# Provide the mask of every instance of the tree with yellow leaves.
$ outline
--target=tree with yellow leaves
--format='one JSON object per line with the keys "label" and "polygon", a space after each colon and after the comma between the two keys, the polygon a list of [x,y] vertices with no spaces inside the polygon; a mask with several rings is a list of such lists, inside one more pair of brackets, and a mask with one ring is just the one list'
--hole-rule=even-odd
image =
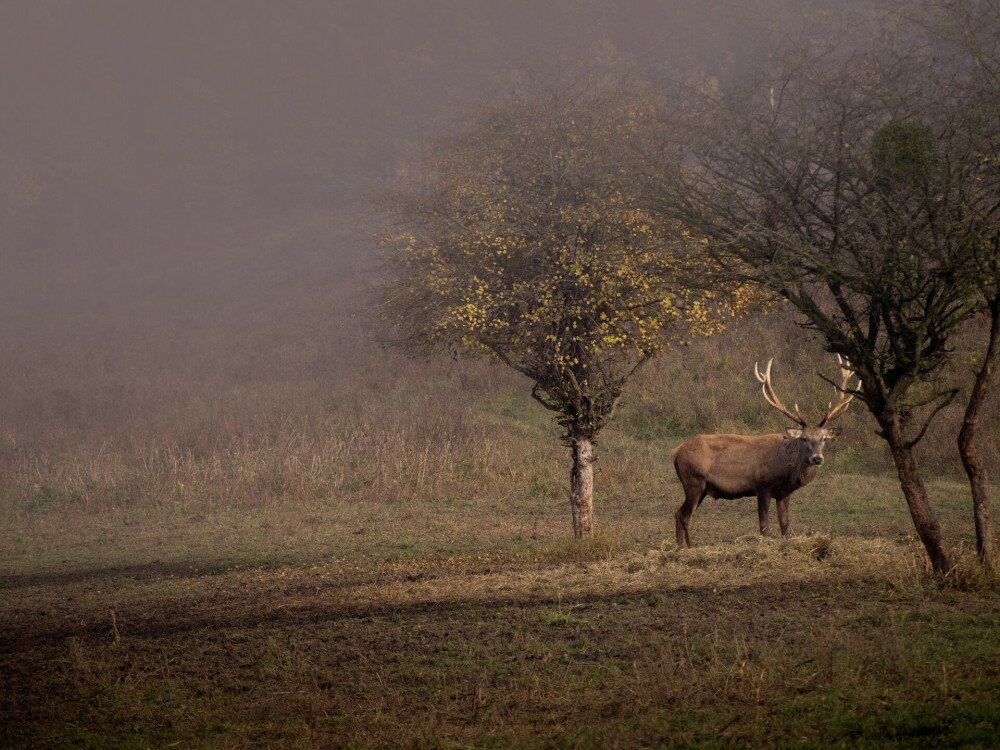
{"label": "tree with yellow leaves", "polygon": [[588,69],[552,85],[528,81],[477,109],[449,134],[438,139],[385,199],[387,222],[383,235],[388,271],[383,307],[405,350],[422,355],[444,350],[491,357],[526,375],[533,383],[531,396],[556,415],[572,453],[571,498],[574,536],[586,539],[592,532],[594,439],[610,418],[629,378],[663,347],[686,337],[718,331],[726,318],[747,309],[753,296],[743,287],[709,291],[691,289],[679,281],[693,271],[690,255],[674,253],[679,244],[691,245],[677,224],[656,218],[642,207],[641,175],[651,169],[650,154],[661,153],[656,90],[625,73]]}

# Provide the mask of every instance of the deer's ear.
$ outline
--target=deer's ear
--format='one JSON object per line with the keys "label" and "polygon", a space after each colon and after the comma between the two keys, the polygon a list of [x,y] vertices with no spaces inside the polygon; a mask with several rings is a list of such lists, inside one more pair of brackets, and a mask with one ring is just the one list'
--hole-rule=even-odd
{"label": "deer's ear", "polygon": [[833,427],[827,429],[827,439],[832,440],[837,438],[841,433],[841,427]]}
{"label": "deer's ear", "polygon": [[796,428],[786,428],[785,433],[785,439],[793,439],[801,437],[803,433],[802,429]]}

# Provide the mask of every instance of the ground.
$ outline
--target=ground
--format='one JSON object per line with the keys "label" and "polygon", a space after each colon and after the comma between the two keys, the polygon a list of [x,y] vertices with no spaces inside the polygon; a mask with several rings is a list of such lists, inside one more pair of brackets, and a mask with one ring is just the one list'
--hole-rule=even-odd
{"label": "ground", "polygon": [[1000,595],[969,561],[970,507],[962,483],[941,480],[930,485],[948,541],[963,562],[952,581],[931,580],[896,487],[889,478],[826,475],[793,498],[791,539],[757,538],[755,502],[707,501],[694,516],[695,549],[678,549],[671,540],[680,490],[598,504],[599,538],[583,545],[570,541],[568,502],[499,509],[486,498],[442,505],[328,503],[190,512],[166,508],[104,512],[98,520],[67,509],[16,515],[3,530],[0,573],[0,745],[15,747],[462,747],[811,746],[992,747],[1000,743]]}

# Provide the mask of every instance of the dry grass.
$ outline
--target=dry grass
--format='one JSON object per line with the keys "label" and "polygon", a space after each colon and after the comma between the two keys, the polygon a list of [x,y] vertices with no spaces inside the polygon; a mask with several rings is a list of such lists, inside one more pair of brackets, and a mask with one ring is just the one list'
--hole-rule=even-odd
{"label": "dry grass", "polygon": [[[294,503],[313,504],[343,498],[376,502],[493,496],[506,504],[562,496],[566,461],[547,413],[528,399],[526,382],[497,366],[459,362],[408,362],[367,342],[365,329],[354,327],[319,345],[288,346],[292,358],[253,364],[243,342],[225,344],[210,336],[179,364],[167,365],[176,352],[166,345],[142,363],[134,353],[102,371],[31,357],[7,365],[19,369],[0,380],[0,412],[4,415],[0,448],[0,516],[73,506],[92,514],[137,505],[188,509]],[[752,360],[776,354],[778,383],[786,397],[816,411],[828,398],[827,387],[814,373],[827,358],[779,314],[762,326],[743,323],[724,335],[663,356],[629,390],[618,417],[603,437],[602,460],[618,468],[604,480],[613,492],[632,493],[632,477],[660,473],[656,464],[679,440],[702,431],[757,432],[780,429],[780,419],[757,397],[752,378]],[[890,468],[864,409],[855,408],[843,422],[847,433],[831,451],[834,470],[885,474]],[[957,405],[945,413],[923,446],[923,463],[930,476],[962,476],[949,435],[961,412]],[[996,403],[991,402],[984,417],[983,451],[991,464],[998,459]]]}

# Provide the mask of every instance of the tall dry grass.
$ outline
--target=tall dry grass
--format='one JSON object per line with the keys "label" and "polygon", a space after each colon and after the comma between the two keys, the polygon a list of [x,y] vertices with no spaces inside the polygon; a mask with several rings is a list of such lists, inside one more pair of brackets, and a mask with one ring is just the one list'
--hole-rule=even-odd
{"label": "tall dry grass", "polygon": [[[529,400],[524,379],[489,364],[450,361],[414,362],[378,348],[359,331],[334,339],[306,340],[280,357],[256,359],[236,343],[226,352],[210,336],[169,367],[170,349],[128,353],[118,367],[79,367],[84,356],[61,368],[21,360],[19,377],[4,377],[1,492],[7,511],[76,506],[94,513],[104,508],[152,503],[186,507],[320,501],[329,496],[383,502],[492,494],[506,502],[560,494],[565,459],[548,414]],[[781,429],[782,421],[759,397],[752,376],[753,360],[776,356],[775,379],[784,398],[815,414],[827,403],[830,389],[815,373],[830,370],[829,358],[784,315],[738,324],[725,334],[664,354],[632,385],[602,448],[605,464],[665,461],[668,448],[686,436],[705,431],[757,432]],[[884,452],[864,409],[857,404],[843,421],[845,435],[831,451],[836,465],[864,473],[889,471]],[[929,474],[958,474],[961,469],[951,440],[962,412],[958,403],[944,413],[923,444],[922,459]],[[997,402],[993,399],[984,418],[983,449],[991,466],[997,462]],[[613,472],[605,478],[628,483],[637,472]]]}

